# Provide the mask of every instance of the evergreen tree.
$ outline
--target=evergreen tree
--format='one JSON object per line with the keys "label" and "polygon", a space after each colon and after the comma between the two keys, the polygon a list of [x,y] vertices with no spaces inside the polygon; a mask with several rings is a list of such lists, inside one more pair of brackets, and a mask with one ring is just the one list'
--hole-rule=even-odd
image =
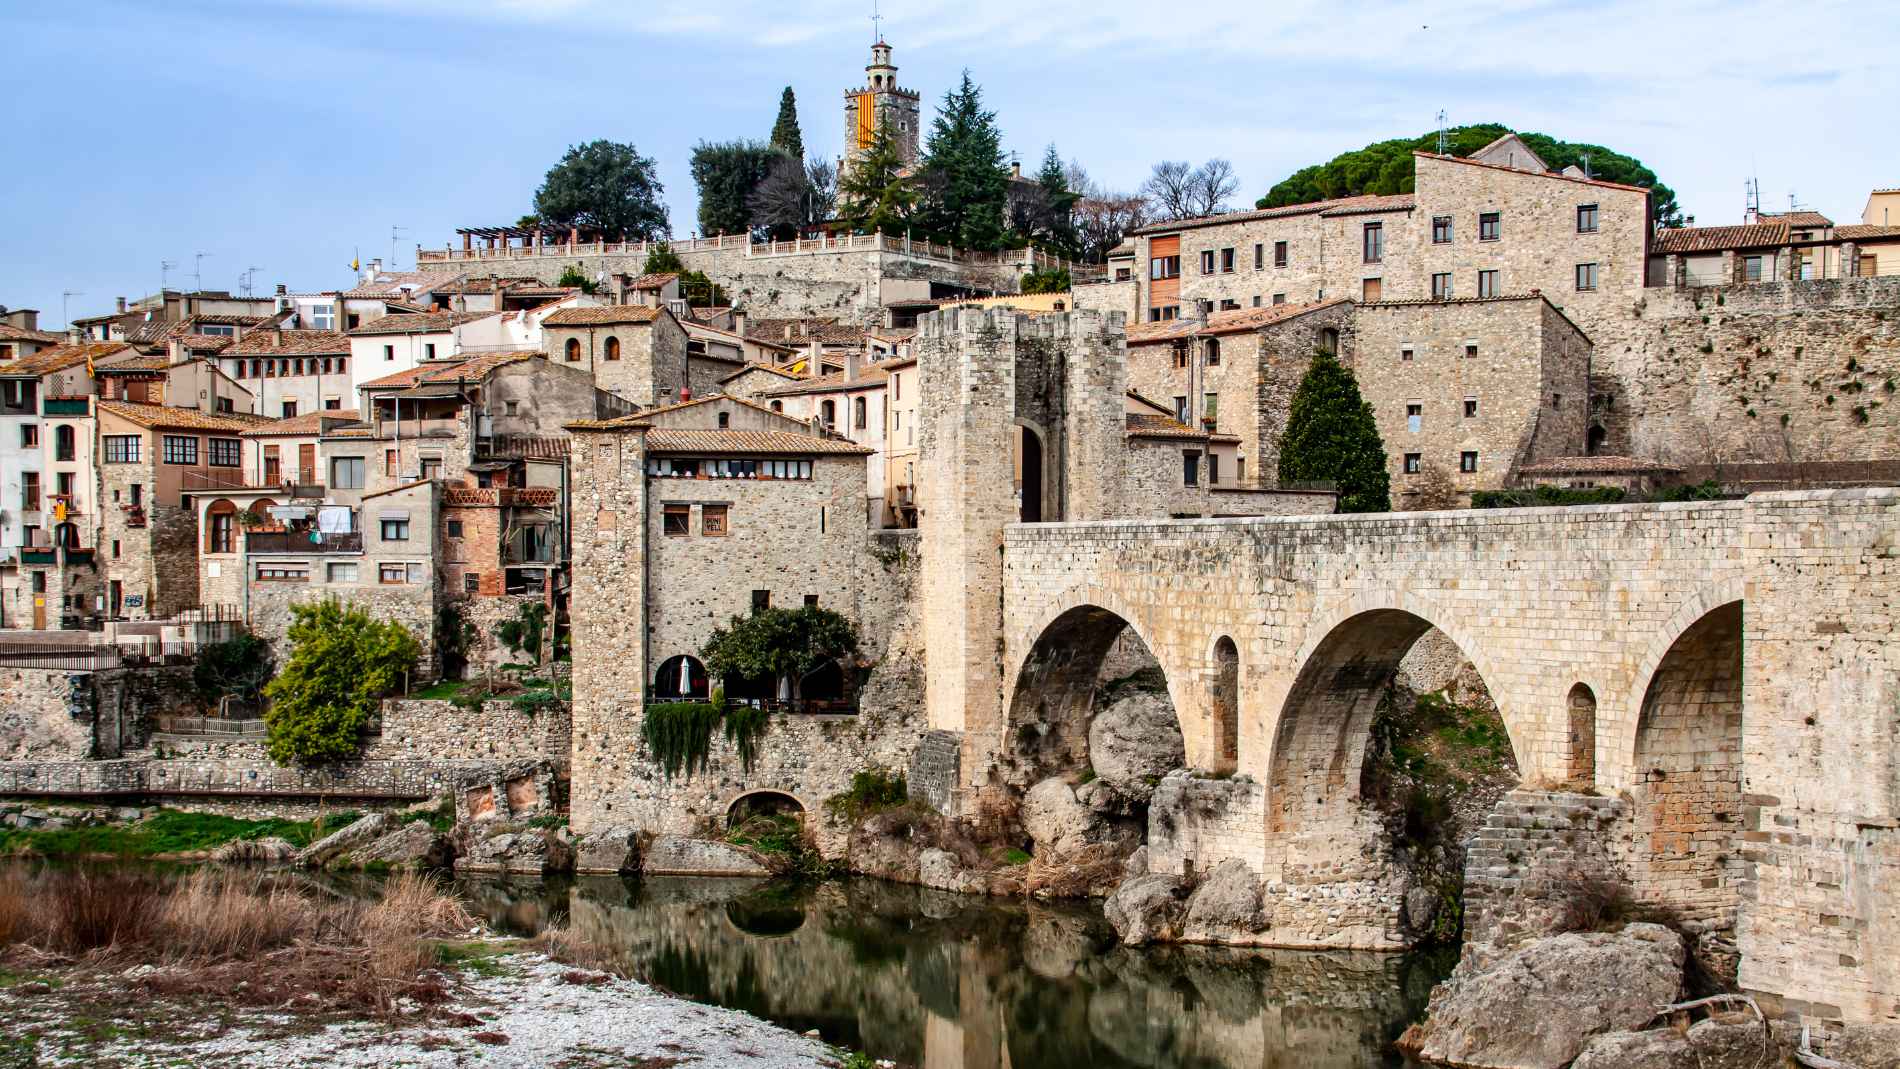
{"label": "evergreen tree", "polygon": [[1079,243],[1074,222],[1075,208],[1083,196],[1070,188],[1067,169],[1053,143],[1047,147],[1037,180],[1042,202],[1042,214],[1037,231],[1032,236],[1050,250],[1073,260],[1079,253]]}
{"label": "evergreen tree", "polygon": [[901,233],[910,225],[915,208],[915,195],[910,181],[902,173],[904,162],[890,121],[887,117],[879,125],[869,146],[851,165],[837,187],[839,214],[856,230]]}
{"label": "evergreen tree", "polygon": [[550,169],[534,198],[535,217],[550,227],[581,226],[637,240],[651,240],[666,236],[668,229],[667,213],[658,198],[663,191],[653,159],[641,156],[632,145],[599,140],[569,149],[560,162]]}
{"label": "evergreen tree", "polygon": [[788,85],[782,92],[778,115],[769,139],[770,146],[791,159],[802,161],[805,155],[796,109],[794,90]]}
{"label": "evergreen tree", "polygon": [[993,250],[1003,246],[1010,175],[994,113],[983,108],[981,92],[966,70],[958,87],[946,93],[927,140],[925,155],[920,164],[924,202],[919,214],[923,229],[960,247],[975,250]]}
{"label": "evergreen tree", "polygon": [[738,140],[724,143],[701,143],[694,148],[691,159],[691,172],[699,192],[698,222],[703,235],[748,233],[754,226],[749,203],[753,192],[767,177],[781,156],[774,148],[756,141]]}
{"label": "evergreen tree", "polygon": [[400,622],[375,620],[364,610],[329,600],[291,605],[290,657],[283,669],[263,690],[271,704],[264,715],[268,732],[267,750],[277,764],[315,764],[353,757],[361,750],[362,736],[384,696],[395,690],[414,669],[421,645]]}
{"label": "evergreen tree", "polygon": [[1389,483],[1385,451],[1371,406],[1362,399],[1354,375],[1330,352],[1321,349],[1316,354],[1294,397],[1279,449],[1279,480],[1282,485],[1301,482],[1331,482],[1338,488],[1340,512],[1381,512],[1390,510]]}

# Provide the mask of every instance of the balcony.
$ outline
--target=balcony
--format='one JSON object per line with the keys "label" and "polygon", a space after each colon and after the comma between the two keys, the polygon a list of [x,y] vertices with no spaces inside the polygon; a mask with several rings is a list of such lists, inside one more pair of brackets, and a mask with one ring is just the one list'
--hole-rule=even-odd
{"label": "balcony", "polygon": [[42,415],[49,417],[59,416],[66,417],[83,417],[90,414],[90,399],[86,397],[48,397],[42,401]]}
{"label": "balcony", "polygon": [[245,545],[251,554],[361,554],[363,550],[363,536],[361,532],[327,532],[252,531],[246,534]]}
{"label": "balcony", "polygon": [[559,489],[551,487],[463,487],[451,486],[444,489],[444,504],[448,506],[501,506],[553,508],[559,504]]}
{"label": "balcony", "polygon": [[20,549],[19,556],[22,565],[52,565],[57,563],[57,551],[49,547],[29,547]]}
{"label": "balcony", "polygon": [[124,514],[124,523],[127,528],[143,528],[147,526],[147,517],[145,509],[141,506],[135,505],[122,506]]}

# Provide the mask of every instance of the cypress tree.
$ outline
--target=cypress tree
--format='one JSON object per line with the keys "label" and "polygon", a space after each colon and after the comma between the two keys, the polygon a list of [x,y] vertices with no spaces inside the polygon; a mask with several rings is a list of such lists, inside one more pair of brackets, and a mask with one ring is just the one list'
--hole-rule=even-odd
{"label": "cypress tree", "polygon": [[838,212],[856,230],[901,233],[910,223],[914,208],[914,193],[909,180],[902,175],[903,162],[890,121],[887,117],[879,125],[869,146],[851,165],[838,184]]}
{"label": "cypress tree", "polygon": [[965,249],[994,250],[1003,244],[1009,173],[994,112],[983,109],[981,91],[965,70],[959,87],[947,92],[932,127],[920,167],[925,189],[925,204],[920,214],[924,230]]}
{"label": "cypress tree", "polygon": [[1296,392],[1280,443],[1278,476],[1281,484],[1319,481],[1334,482],[1339,494],[1339,511],[1349,513],[1390,511],[1389,482],[1385,451],[1370,404],[1362,399],[1354,375],[1329,352],[1319,349]]}
{"label": "cypress tree", "polygon": [[782,93],[778,115],[769,139],[770,146],[795,160],[803,161],[805,155],[796,110],[795,96],[792,87],[786,86]]}

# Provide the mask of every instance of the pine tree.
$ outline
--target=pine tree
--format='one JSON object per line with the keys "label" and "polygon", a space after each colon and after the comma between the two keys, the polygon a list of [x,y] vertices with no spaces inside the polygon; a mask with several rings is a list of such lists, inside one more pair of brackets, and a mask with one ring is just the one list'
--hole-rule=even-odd
{"label": "pine tree", "polygon": [[1061,255],[1073,258],[1078,254],[1078,244],[1074,223],[1074,208],[1082,195],[1070,189],[1067,170],[1053,142],[1047,148],[1036,180],[1042,196],[1042,218],[1035,237],[1051,250]]}
{"label": "pine tree", "polygon": [[803,161],[805,153],[796,111],[795,95],[792,87],[786,86],[782,93],[778,115],[769,139],[770,146],[794,160]]}
{"label": "pine tree", "polygon": [[981,91],[965,70],[959,87],[946,93],[930,133],[920,168],[924,189],[924,204],[919,213],[923,229],[960,247],[975,250],[993,250],[1003,245],[1010,173],[1005,160],[994,112],[983,109]]}
{"label": "pine tree", "polygon": [[1371,406],[1362,399],[1354,376],[1330,351],[1318,350],[1292,401],[1288,421],[1280,442],[1278,475],[1281,485],[1300,482],[1332,482],[1337,488],[1341,513],[1390,511],[1389,482],[1385,452]]}
{"label": "pine tree", "polygon": [[857,230],[900,233],[910,226],[915,207],[915,196],[910,182],[902,173],[904,163],[891,123],[887,118],[879,124],[871,143],[838,183],[839,214]]}

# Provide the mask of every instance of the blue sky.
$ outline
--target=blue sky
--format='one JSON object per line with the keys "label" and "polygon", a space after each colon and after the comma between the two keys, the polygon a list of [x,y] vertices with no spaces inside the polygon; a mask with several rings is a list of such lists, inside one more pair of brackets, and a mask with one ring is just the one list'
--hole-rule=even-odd
{"label": "blue sky", "polygon": [[[695,199],[686,163],[694,142],[768,134],[783,85],[795,87],[807,150],[835,156],[842,143],[841,91],[860,82],[870,39],[869,2],[545,0],[166,0],[162,3],[0,1],[0,110],[10,151],[0,177],[0,304],[41,308],[44,324],[59,324],[63,290],[76,317],[158,288],[161,260],[177,261],[169,282],[188,285],[199,252],[205,287],[233,289],[250,266],[260,293],[279,281],[303,291],[347,284],[351,255],[390,257],[390,226],[403,226],[396,266],[412,267],[414,244],[448,245],[457,226],[508,223],[527,210],[539,178],[568,145],[598,137],[631,142],[658,159],[676,234],[693,230]],[[1900,10],[1889,3],[1598,3],[1471,0],[1455,3],[1214,2],[885,0],[883,25],[905,84],[923,92],[928,111],[965,66],[983,86],[1011,147],[1032,167],[1050,141],[1108,185],[1133,188],[1156,159],[1224,156],[1236,163],[1246,203],[1295,168],[1376,139],[1427,132],[1442,107],[1452,123],[1491,121],[1611,146],[1645,160],[1704,224],[1739,221],[1744,178],[1759,176],[1768,206],[1786,207],[1789,192],[1840,221],[1857,221],[1869,188],[1900,185],[1894,102],[1900,98]]]}

